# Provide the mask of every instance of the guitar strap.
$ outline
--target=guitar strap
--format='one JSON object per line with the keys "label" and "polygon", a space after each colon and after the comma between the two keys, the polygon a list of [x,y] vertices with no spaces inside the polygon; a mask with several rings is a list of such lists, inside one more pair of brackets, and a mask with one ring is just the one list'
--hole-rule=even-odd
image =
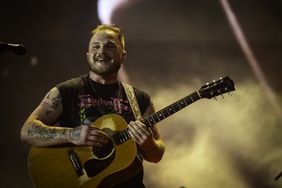
{"label": "guitar strap", "polygon": [[136,120],[141,120],[142,118],[142,117],[138,103],[132,86],[128,84],[124,83],[122,83],[124,87],[125,91],[126,94],[129,101],[130,106],[133,112],[134,116]]}
{"label": "guitar strap", "polygon": [[[141,120],[142,118],[142,117],[138,103],[135,95],[133,87],[131,85],[124,83],[122,83],[125,90],[125,92],[129,101],[130,106],[133,112],[134,116],[136,120]],[[143,158],[142,154],[138,151],[137,153],[137,157],[142,164]]]}

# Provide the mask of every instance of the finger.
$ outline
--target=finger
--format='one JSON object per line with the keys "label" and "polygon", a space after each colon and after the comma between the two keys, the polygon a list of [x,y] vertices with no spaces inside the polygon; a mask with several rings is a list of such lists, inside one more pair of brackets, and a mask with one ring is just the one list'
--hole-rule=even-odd
{"label": "finger", "polygon": [[97,135],[101,137],[108,138],[108,135],[100,130],[98,129],[92,129],[92,127],[89,131],[89,134],[92,135]]}
{"label": "finger", "polygon": [[99,130],[91,130],[88,132],[88,136],[95,136],[102,139],[106,141],[107,140],[109,140],[109,136],[103,132]]}
{"label": "finger", "polygon": [[104,144],[108,142],[109,140],[110,139],[103,137],[98,136],[100,135],[96,135],[94,136],[90,135],[89,137],[88,135],[88,139],[93,141],[103,143]]}
{"label": "finger", "polygon": [[95,141],[89,140],[86,142],[86,146],[87,145],[95,147],[101,147],[104,145],[100,143]]}
{"label": "finger", "polygon": [[138,144],[140,144],[139,140],[137,138],[129,128],[129,131],[128,131],[130,135],[130,136],[132,139],[132,140]]}
{"label": "finger", "polygon": [[135,122],[130,122],[129,127],[128,125],[130,132],[131,130],[132,135],[137,139],[135,140],[139,140],[138,141],[142,139],[143,136],[137,125],[136,126]]}
{"label": "finger", "polygon": [[143,123],[139,122],[132,122],[132,124],[135,130],[136,130],[136,134],[138,135],[140,139],[146,139],[150,134],[150,133],[147,129],[147,128]]}
{"label": "finger", "polygon": [[148,136],[149,136],[153,133],[151,131],[146,125],[139,121],[134,122],[136,123],[136,126],[137,124],[140,129],[140,131]]}
{"label": "finger", "polygon": [[130,129],[129,130],[131,131],[132,135],[131,137],[135,138],[135,142],[139,145],[142,145],[148,138],[148,136],[141,130],[142,128],[134,122],[131,122],[130,126],[129,124]]}
{"label": "finger", "polygon": [[108,141],[108,139],[103,137],[99,137],[99,135],[96,135],[92,136],[94,135],[89,135],[87,138],[88,140],[101,143],[107,143]]}

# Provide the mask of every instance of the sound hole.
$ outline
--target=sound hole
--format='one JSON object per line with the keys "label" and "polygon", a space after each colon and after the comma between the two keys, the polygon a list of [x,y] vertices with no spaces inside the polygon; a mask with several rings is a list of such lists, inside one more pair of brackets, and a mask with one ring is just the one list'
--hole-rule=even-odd
{"label": "sound hole", "polygon": [[109,142],[105,144],[104,145],[103,147],[99,148],[92,148],[92,150],[94,154],[97,158],[104,158],[111,154],[114,148],[114,144],[113,144],[112,140],[109,140]]}
{"label": "sound hole", "polygon": [[101,172],[105,169],[111,164],[115,157],[115,154],[114,145],[112,141],[110,141],[101,148],[92,148],[93,153],[96,157],[96,158],[86,161],[84,165],[84,168],[89,178],[95,176]]}

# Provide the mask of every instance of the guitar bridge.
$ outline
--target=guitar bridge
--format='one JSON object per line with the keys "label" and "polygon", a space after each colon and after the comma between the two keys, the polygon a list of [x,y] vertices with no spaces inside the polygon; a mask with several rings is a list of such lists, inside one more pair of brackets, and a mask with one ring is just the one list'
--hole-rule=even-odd
{"label": "guitar bridge", "polygon": [[68,150],[68,155],[74,169],[78,177],[82,176],[83,174],[82,166],[77,153],[72,149]]}

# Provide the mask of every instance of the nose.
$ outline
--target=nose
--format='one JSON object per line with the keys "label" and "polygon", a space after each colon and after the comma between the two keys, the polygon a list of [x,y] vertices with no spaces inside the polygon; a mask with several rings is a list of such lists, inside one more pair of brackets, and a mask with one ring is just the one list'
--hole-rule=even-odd
{"label": "nose", "polygon": [[104,54],[105,52],[105,46],[103,45],[101,45],[97,52],[97,54]]}

